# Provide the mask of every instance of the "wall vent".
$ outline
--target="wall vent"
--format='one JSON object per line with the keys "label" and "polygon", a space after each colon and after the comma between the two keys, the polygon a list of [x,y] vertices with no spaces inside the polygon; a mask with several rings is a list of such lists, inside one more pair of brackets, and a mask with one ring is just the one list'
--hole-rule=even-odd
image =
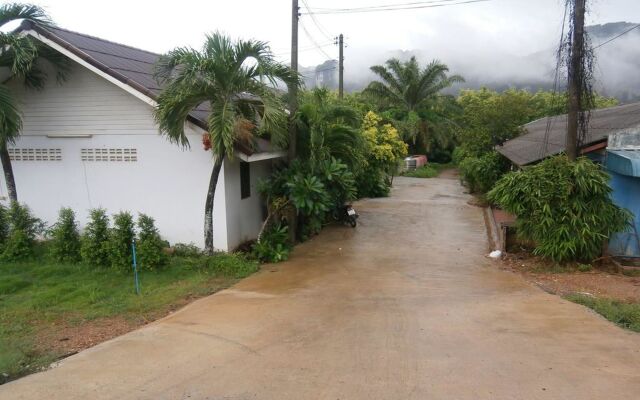
{"label": "wall vent", "polygon": [[133,148],[83,148],[81,151],[81,160],[91,162],[137,162],[137,149]]}
{"label": "wall vent", "polygon": [[62,152],[60,148],[9,148],[8,151],[11,161],[62,161]]}

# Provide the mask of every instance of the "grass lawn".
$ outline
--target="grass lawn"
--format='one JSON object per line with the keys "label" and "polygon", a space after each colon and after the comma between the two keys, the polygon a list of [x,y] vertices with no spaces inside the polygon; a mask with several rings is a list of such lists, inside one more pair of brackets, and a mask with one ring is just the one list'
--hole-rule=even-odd
{"label": "grass lawn", "polygon": [[640,332],[640,303],[626,303],[609,299],[596,298],[579,294],[573,294],[564,297],[567,299],[590,308],[604,317],[608,320],[622,327],[636,332]]}
{"label": "grass lawn", "polygon": [[417,178],[432,178],[438,176],[440,172],[446,169],[454,168],[453,164],[428,163],[427,165],[421,167],[411,171],[404,172],[402,176]]}
{"label": "grass lawn", "polygon": [[[258,264],[240,255],[219,254],[211,257],[196,256],[171,258],[169,265],[158,271],[140,271],[141,296],[134,293],[133,274],[102,268],[94,268],[84,265],[68,265],[52,263],[42,256],[37,260],[19,263],[0,264],[0,384],[43,368],[51,362],[65,355],[64,345],[56,345],[59,341],[69,339],[56,337],[57,330],[79,330],[84,326],[103,320],[108,326],[111,319],[125,320],[125,331],[162,316],[172,309],[184,304],[188,299],[208,295],[226,287],[258,270]],[[54,342],[42,338],[55,337]]]}

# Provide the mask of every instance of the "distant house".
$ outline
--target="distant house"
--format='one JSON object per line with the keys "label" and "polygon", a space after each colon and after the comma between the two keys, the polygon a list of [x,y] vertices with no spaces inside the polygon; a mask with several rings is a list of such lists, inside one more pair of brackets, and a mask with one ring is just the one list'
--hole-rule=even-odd
{"label": "distant house", "polygon": [[[53,78],[41,92],[27,90],[17,81],[8,83],[19,96],[24,122],[22,136],[10,150],[19,199],[30,207],[35,215],[50,223],[54,222],[61,207],[72,207],[77,213],[81,224],[85,224],[89,208],[102,207],[112,214],[121,210],[145,213],[154,217],[163,236],[171,242],[194,243],[203,247],[204,206],[208,184],[213,164],[212,153],[203,149],[202,138],[206,131],[207,110],[203,107],[191,113],[186,128],[192,149],[183,150],[160,135],[153,118],[153,111],[160,88],[152,76],[153,66],[160,55],[102,39],[58,28],[44,28],[28,24],[22,27],[23,31],[68,57],[73,63],[68,81],[58,86]],[[263,205],[256,189],[257,180],[269,176],[272,161],[284,156],[285,152],[271,149],[268,142],[261,139],[254,150],[246,146],[238,147],[233,160],[225,160],[214,200],[214,247],[220,250],[232,250],[244,241],[255,238],[263,220]],[[6,185],[3,178],[0,184],[0,195],[6,203]]]}
{"label": "distant house", "polygon": [[[640,102],[625,105],[592,111],[587,136],[580,151],[580,153],[603,165],[611,176],[610,184],[613,190],[613,199],[616,204],[629,210],[635,215],[632,231],[614,235],[609,244],[610,254],[622,256],[640,256],[640,182]],[[517,166],[522,167],[536,163],[547,157],[564,152],[567,128],[567,115],[545,118],[532,122],[524,126],[524,134],[497,147],[498,151]]]}

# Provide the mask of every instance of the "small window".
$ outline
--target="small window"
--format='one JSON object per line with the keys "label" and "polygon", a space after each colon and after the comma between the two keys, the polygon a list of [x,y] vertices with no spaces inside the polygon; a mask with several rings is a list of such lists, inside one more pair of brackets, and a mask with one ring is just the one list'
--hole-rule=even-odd
{"label": "small window", "polygon": [[247,198],[251,196],[250,177],[250,163],[240,161],[240,173],[241,195],[241,199]]}

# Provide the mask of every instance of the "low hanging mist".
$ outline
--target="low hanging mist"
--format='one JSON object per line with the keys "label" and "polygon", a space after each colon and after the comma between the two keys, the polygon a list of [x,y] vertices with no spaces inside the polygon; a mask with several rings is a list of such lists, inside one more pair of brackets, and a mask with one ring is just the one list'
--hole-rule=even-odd
{"label": "low hanging mist", "polygon": [[[426,43],[423,48],[406,51],[399,50],[382,52],[374,49],[350,49],[345,60],[345,90],[354,91],[363,89],[376,76],[368,70],[371,65],[381,64],[393,56],[404,61],[414,55],[423,65],[434,59],[438,59],[448,65],[452,74],[460,74],[465,77],[466,82],[451,89],[454,93],[461,89],[487,87],[498,90],[502,90],[510,87],[523,88],[533,91],[541,89],[548,90],[553,88],[556,59],[557,43],[549,42],[545,50],[523,55],[518,55],[503,49],[486,46],[469,37],[467,45],[459,40],[455,45],[441,41],[437,43]],[[634,30],[595,50],[596,62],[594,73],[596,81],[594,87],[602,95],[617,97],[623,102],[640,100],[640,30]],[[337,61],[328,61],[316,67],[301,68],[308,88],[321,85],[337,89]],[[637,24],[625,22],[618,22],[587,27],[591,43],[594,47],[622,33]],[[566,77],[561,76],[562,84]]]}

